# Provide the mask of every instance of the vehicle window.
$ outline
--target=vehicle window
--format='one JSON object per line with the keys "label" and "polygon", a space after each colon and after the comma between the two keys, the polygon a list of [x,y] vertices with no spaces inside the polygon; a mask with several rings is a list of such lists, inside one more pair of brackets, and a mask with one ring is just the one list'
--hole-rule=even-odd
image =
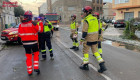
{"label": "vehicle window", "polygon": [[46,19],[51,21],[52,20],[58,20],[59,18],[59,16],[57,15],[45,15],[45,17]]}
{"label": "vehicle window", "polygon": [[19,22],[19,24],[14,27],[14,28],[18,28],[20,24]]}

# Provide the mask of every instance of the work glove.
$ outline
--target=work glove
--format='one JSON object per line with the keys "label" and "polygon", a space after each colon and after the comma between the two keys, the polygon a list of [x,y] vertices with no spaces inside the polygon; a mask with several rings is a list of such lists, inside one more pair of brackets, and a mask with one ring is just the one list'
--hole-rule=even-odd
{"label": "work glove", "polygon": [[85,40],[85,38],[81,38],[80,43],[81,46]]}

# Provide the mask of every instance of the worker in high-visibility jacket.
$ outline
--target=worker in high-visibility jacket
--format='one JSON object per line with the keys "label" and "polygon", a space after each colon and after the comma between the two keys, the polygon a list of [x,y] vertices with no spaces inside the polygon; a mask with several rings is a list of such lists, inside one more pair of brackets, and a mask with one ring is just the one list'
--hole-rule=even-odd
{"label": "worker in high-visibility jacket", "polygon": [[[30,11],[26,11],[24,15],[24,19],[22,20],[20,26],[19,24],[19,28],[18,30],[19,36],[21,39],[26,52],[26,54],[27,60],[26,58],[27,71],[30,77],[32,74],[33,70],[32,66],[35,68],[34,69],[34,71],[38,73],[36,74],[40,74],[39,65],[39,55],[38,40],[38,32],[41,32],[42,31],[41,27],[36,24],[37,23],[32,22],[32,12]],[[32,58],[32,51],[34,55],[33,58],[33,60]],[[32,64],[32,59],[34,62],[33,61],[33,66]]]}
{"label": "worker in high-visibility jacket", "polygon": [[[103,41],[103,32],[106,28],[107,30],[108,25],[99,18],[99,13],[97,12],[95,12],[93,16],[94,16],[98,19],[99,27],[99,31],[98,44],[98,51],[102,57],[102,48],[101,41]],[[104,30],[103,27],[106,27]]]}
{"label": "worker in high-visibility jacket", "polygon": [[97,60],[99,63],[100,69],[97,71],[100,73],[102,73],[107,70],[104,63],[105,63],[105,62],[98,52],[97,50],[98,36],[98,21],[96,17],[93,17],[91,13],[92,13],[92,8],[90,6],[86,6],[83,10],[85,18],[84,20],[82,32],[82,37],[80,41],[81,41],[80,44],[83,44],[83,54],[84,54],[82,66],[81,64],[80,69],[85,70],[89,70],[88,63],[89,65],[89,50],[91,47],[92,52],[95,56]]}
{"label": "worker in high-visibility jacket", "polygon": [[73,47],[69,48],[72,49],[76,50],[75,51],[79,50],[79,44],[77,38],[78,40],[78,28],[79,26],[77,22],[76,21],[76,15],[71,15],[72,20],[71,23],[70,27],[71,31],[70,38],[72,39],[73,43]]}
{"label": "worker in high-visibility jacket", "polygon": [[46,60],[46,51],[45,42],[49,50],[51,59],[53,59],[53,51],[51,43],[50,34],[51,36],[51,31],[53,28],[53,27],[48,20],[45,20],[45,23],[43,29],[44,30],[43,33],[43,37],[41,43],[41,49],[42,57],[42,61]]}

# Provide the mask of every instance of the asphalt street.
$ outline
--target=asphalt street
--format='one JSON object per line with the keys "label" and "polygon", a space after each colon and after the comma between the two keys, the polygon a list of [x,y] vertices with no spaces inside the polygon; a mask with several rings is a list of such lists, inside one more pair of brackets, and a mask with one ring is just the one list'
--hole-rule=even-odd
{"label": "asphalt street", "polygon": [[[72,45],[72,42],[69,36],[70,34],[69,28],[67,27],[62,27],[58,30],[60,31],[55,31],[52,40],[52,44],[54,51],[54,60],[50,60],[49,53],[50,52],[47,52],[48,56],[47,55],[47,60],[43,62],[40,61],[40,67],[41,73],[42,74],[38,75],[35,73],[32,74],[34,75],[30,77],[27,75],[26,68],[25,60],[26,60],[24,48],[16,43],[6,44],[5,48],[1,51],[0,52],[0,80],[139,80],[140,78],[139,73],[140,75],[140,53],[129,50],[122,48],[109,45],[103,42],[102,47],[103,45],[103,57],[106,62],[106,65],[108,70],[102,74],[98,74],[97,69],[99,69],[99,67],[98,63],[95,58],[91,52],[90,50],[90,70],[88,71],[84,71],[79,69],[80,64],[81,66],[82,61],[81,59],[83,55],[82,54],[82,45],[79,46],[80,50],[75,52],[69,49]],[[79,39],[80,41],[81,34],[81,30],[80,28],[79,35]],[[40,53],[40,57],[41,59],[41,55]]]}

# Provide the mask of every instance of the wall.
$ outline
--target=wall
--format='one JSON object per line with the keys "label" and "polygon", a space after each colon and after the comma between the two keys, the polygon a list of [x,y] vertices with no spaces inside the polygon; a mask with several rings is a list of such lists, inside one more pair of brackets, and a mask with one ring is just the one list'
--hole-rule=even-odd
{"label": "wall", "polygon": [[115,10],[112,9],[112,3],[107,2],[107,4],[106,2],[104,6],[103,4],[103,15],[104,19],[113,19],[114,17]]}
{"label": "wall", "polygon": [[[137,18],[138,17],[138,13],[140,10],[140,8],[133,8],[128,10],[124,9],[118,10],[116,12],[116,20],[123,19],[124,19],[124,13],[127,12],[134,12],[134,18]],[[123,13],[122,14],[122,12],[123,12]]]}
{"label": "wall", "polygon": [[40,12],[38,13],[42,14],[40,13],[45,14],[48,12],[47,9],[47,3],[43,3],[40,7],[39,10]]}
{"label": "wall", "polygon": [[115,0],[113,0],[113,9],[118,9],[125,8],[129,8],[140,7],[140,0],[131,0],[127,3],[115,4]]}
{"label": "wall", "polygon": [[[52,6],[53,12],[55,12],[59,14],[60,16],[61,14],[62,21],[65,23],[69,23],[71,18],[72,13],[73,14],[76,14],[77,16],[77,21],[81,22],[79,21],[81,21],[81,15],[82,7],[81,3],[82,4],[81,0],[59,0],[55,2]],[[78,2],[79,4],[77,4]],[[75,10],[72,10],[73,9]]]}

